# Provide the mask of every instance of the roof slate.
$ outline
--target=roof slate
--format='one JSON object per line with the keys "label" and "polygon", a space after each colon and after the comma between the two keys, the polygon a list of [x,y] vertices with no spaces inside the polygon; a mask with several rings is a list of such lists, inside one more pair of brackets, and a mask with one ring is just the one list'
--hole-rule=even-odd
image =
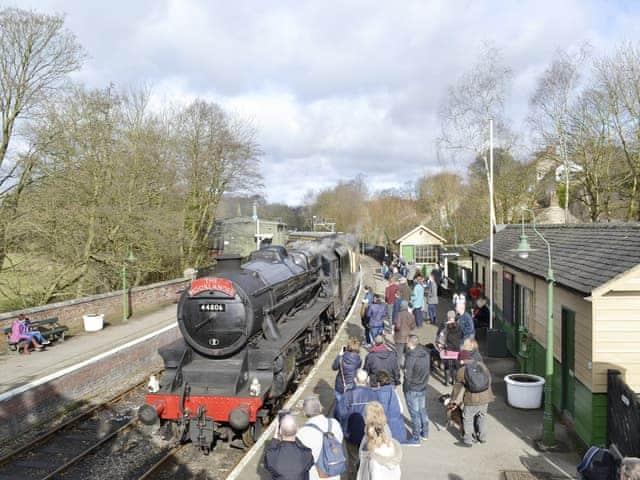
{"label": "roof slate", "polygon": [[[537,225],[537,229],[547,240],[551,247],[552,267],[556,283],[588,295],[595,289],[620,274],[640,264],[640,223],[602,223],[598,224]],[[511,266],[540,277],[546,277],[548,263],[546,246],[534,231],[531,225],[527,224],[524,228],[531,247],[538,250],[530,253],[528,259],[522,259],[512,250],[518,247],[521,225],[508,225],[494,235],[494,261]],[[489,258],[489,238],[470,246],[468,251]]]}

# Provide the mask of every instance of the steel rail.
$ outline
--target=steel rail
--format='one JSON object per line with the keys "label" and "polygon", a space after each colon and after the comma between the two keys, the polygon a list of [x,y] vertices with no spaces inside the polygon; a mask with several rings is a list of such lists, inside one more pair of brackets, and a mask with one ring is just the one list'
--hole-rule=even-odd
{"label": "steel rail", "polygon": [[188,445],[184,443],[178,445],[174,447],[140,476],[139,475],[138,480],[143,480],[150,479],[161,467],[179,452]]}
{"label": "steel rail", "polygon": [[15,457],[42,443],[57,433],[66,428],[85,419],[90,417],[95,413],[102,410],[119,401],[130,393],[144,384],[146,380],[135,385],[105,402],[93,406],[59,425],[37,437],[26,444],[15,449],[0,458],[0,466],[3,466]]}
{"label": "steel rail", "polygon": [[116,430],[110,433],[86,449],[76,456],[69,460],[52,472],[51,472],[40,480],[48,480],[65,471],[89,455],[121,432],[132,427],[138,419],[134,418]]}

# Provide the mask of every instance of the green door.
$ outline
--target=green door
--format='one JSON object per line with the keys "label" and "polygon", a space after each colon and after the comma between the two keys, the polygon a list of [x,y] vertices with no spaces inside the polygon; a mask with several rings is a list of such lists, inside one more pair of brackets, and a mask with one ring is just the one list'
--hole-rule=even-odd
{"label": "green door", "polygon": [[562,410],[569,412],[573,417],[574,413],[575,389],[575,383],[574,379],[575,373],[575,312],[562,307],[562,360],[561,368],[562,382]]}
{"label": "green door", "polygon": [[401,254],[404,259],[408,262],[412,262],[415,260],[414,251],[414,246],[412,245],[403,245]]}

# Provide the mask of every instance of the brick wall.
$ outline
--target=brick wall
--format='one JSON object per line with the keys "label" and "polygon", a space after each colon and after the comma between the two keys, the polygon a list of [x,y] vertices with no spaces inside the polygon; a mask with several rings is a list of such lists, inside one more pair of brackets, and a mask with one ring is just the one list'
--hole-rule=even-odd
{"label": "brick wall", "polygon": [[0,444],[41,424],[48,424],[64,415],[68,415],[78,408],[109,399],[130,387],[146,379],[151,371],[162,369],[162,361],[157,352],[158,348],[181,337],[178,328],[174,327],[144,342],[130,347],[42,385],[33,388],[0,403]]}
{"label": "brick wall", "polygon": [[[118,316],[122,314],[122,290],[41,306],[0,314],[0,328],[10,326],[13,320],[17,318],[20,313],[24,313],[33,321],[53,317],[59,317],[60,323],[71,328],[82,328],[82,315],[92,313],[103,314],[107,317],[112,316]],[[130,289],[128,293],[131,315],[152,307],[177,301],[179,296],[176,292],[186,287],[190,280],[186,279],[178,279]]]}

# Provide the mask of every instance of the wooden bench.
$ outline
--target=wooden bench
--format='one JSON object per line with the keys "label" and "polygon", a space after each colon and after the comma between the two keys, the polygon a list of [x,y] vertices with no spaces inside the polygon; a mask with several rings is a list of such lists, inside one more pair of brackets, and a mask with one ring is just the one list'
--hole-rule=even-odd
{"label": "wooden bench", "polygon": [[[47,319],[30,322],[30,328],[39,331],[44,338],[52,342],[57,340],[64,341],[65,337],[65,333],[69,330],[67,326],[60,325],[58,317],[52,317]],[[25,344],[25,339],[13,344],[10,340],[12,327],[10,326],[4,328],[4,333],[7,339],[9,349],[18,352],[21,345]]]}

